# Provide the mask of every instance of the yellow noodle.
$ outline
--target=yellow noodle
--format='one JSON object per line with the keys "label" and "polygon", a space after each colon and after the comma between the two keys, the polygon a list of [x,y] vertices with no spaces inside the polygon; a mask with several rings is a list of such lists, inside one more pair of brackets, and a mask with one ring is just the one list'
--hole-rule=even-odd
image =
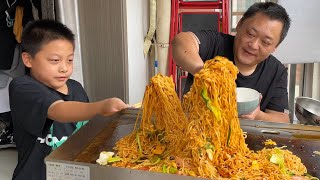
{"label": "yellow noodle", "polygon": [[[114,149],[117,151],[117,156],[121,157],[122,161],[111,164],[114,166],[154,171],[159,172],[174,173],[199,177],[220,179],[224,178],[239,179],[243,178],[250,179],[290,179],[290,172],[300,176],[306,173],[306,169],[299,158],[289,151],[278,148],[270,149],[266,149],[256,152],[249,150],[245,141],[244,134],[241,128],[237,113],[236,94],[236,86],[235,81],[237,76],[238,70],[228,59],[221,57],[215,57],[215,59],[206,61],[202,70],[194,76],[194,82],[189,92],[184,96],[184,100],[182,105],[177,96],[172,78],[158,74],[151,79],[151,83],[147,86],[142,104],[142,115],[141,119],[137,118],[134,130],[127,136],[118,141]],[[284,164],[281,165],[270,162],[270,157],[275,154],[281,154],[284,158]],[[163,151],[155,151],[163,147]],[[136,124],[140,122],[139,126]]]}

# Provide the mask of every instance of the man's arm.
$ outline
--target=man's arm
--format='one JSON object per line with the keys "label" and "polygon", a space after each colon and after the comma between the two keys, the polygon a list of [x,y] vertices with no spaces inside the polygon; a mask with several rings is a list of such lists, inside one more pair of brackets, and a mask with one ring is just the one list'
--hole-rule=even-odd
{"label": "man's arm", "polygon": [[200,56],[199,55],[199,44],[197,39],[195,35],[191,32],[182,32],[178,34],[177,34],[173,40],[172,43],[172,52],[173,58],[176,64],[182,68],[184,70],[191,73],[191,74],[195,74],[196,73],[202,69],[204,64]]}
{"label": "man's arm", "polygon": [[260,110],[260,105],[257,109],[250,114],[246,115],[241,115],[240,118],[254,120],[261,120],[271,122],[285,123],[289,123],[289,115],[286,113],[284,113],[272,110],[266,109],[266,111],[264,112]]}
{"label": "man's arm", "polygon": [[255,119],[260,120],[258,119],[263,120],[271,122],[288,123],[289,123],[289,115],[286,113],[284,113],[272,110],[266,109],[266,111],[265,112],[261,111],[260,112],[256,117]]}
{"label": "man's arm", "polygon": [[101,115],[105,116],[110,115],[128,107],[128,105],[126,104],[121,100],[117,98],[110,98],[101,101],[90,103],[79,102],[73,101],[65,101],[59,100],[51,104],[48,110],[48,118],[61,122],[74,122],[91,119],[92,118],[97,115]]}

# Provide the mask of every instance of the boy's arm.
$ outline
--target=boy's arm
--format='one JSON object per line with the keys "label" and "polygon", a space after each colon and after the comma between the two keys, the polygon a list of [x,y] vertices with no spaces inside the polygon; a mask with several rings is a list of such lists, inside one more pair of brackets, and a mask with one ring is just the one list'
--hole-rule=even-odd
{"label": "boy's arm", "polygon": [[199,46],[198,41],[194,33],[190,32],[182,32],[178,34],[177,34],[173,40],[172,43],[172,52],[173,58],[176,64],[182,68],[182,69],[191,73],[191,74],[195,74],[196,73],[202,69],[204,64],[200,56],[199,55]]}
{"label": "boy's arm", "polygon": [[117,98],[110,98],[100,101],[91,103],[87,103],[72,101],[65,101],[59,100],[50,105],[49,109],[48,110],[48,118],[61,122],[74,122],[91,119],[92,118],[97,115],[100,115],[107,116],[119,111],[128,107],[128,105],[126,104],[121,100]]}

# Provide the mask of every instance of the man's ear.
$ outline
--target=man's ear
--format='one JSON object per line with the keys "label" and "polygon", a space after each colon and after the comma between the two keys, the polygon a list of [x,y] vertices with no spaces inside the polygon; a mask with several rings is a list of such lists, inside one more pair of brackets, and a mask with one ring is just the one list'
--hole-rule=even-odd
{"label": "man's ear", "polygon": [[32,66],[32,62],[31,64],[32,58],[30,54],[26,52],[22,52],[22,54],[21,54],[23,62],[26,67],[31,68]]}

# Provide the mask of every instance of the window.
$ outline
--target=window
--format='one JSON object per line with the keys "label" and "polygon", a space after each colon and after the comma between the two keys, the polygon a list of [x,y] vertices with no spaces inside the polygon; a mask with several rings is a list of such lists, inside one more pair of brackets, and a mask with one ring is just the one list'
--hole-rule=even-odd
{"label": "window", "polygon": [[231,33],[235,33],[235,29],[238,22],[241,18],[244,13],[249,7],[251,5],[257,2],[277,2],[277,0],[232,0],[232,5],[231,10],[232,8],[231,17]]}

